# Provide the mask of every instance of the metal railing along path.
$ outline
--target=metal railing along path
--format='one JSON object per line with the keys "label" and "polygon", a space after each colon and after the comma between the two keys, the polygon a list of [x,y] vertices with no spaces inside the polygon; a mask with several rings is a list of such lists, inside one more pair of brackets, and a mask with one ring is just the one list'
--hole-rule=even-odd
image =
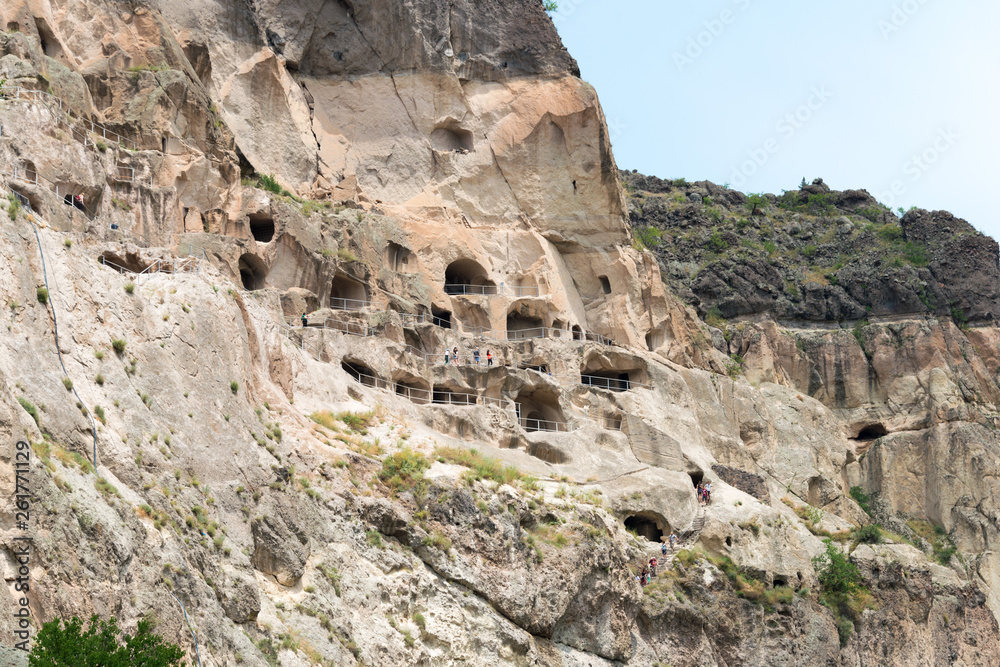
{"label": "metal railing along path", "polygon": [[351,335],[362,337],[371,337],[376,335],[374,328],[365,324],[349,322],[344,322],[337,320],[328,318],[324,319],[307,319],[308,324],[303,327],[300,318],[286,317],[284,323],[289,333],[296,330],[303,331],[310,329],[317,329],[332,330]]}
{"label": "metal railing along path", "polygon": [[136,147],[135,142],[99,123],[75,114],[69,104],[51,93],[14,86],[2,86],[0,90],[0,100],[9,99],[36,101],[54,105],[71,117],[75,118],[87,127],[90,131],[106,140],[110,140],[134,151]]}
{"label": "metal railing along path", "polygon": [[0,174],[21,182],[41,187],[55,194],[57,198],[65,204],[83,213],[90,219],[96,218],[96,211],[75,199],[76,192],[69,192],[63,187],[38,174],[36,170],[28,170],[9,165],[0,167]]}
{"label": "metal railing along path", "polygon": [[478,285],[454,283],[446,283],[443,287],[445,293],[454,296],[469,295],[490,296],[509,295],[517,298],[529,296],[539,296],[541,290],[536,286],[531,287],[505,286],[503,282],[499,286],[495,285]]}
{"label": "metal railing along path", "polygon": [[365,372],[351,364],[344,362],[345,370],[356,381],[365,386],[387,390],[421,404],[473,406],[480,405],[496,407],[502,409],[509,409],[510,401],[478,395],[479,394],[438,389],[429,390],[390,380],[386,380]]}
{"label": "metal railing along path", "polygon": [[200,258],[192,257],[157,259],[140,271],[136,271],[109,261],[103,255],[98,257],[98,263],[122,274],[131,274],[136,276],[136,282],[140,284],[153,275],[160,274],[174,275],[181,273],[200,273]]}

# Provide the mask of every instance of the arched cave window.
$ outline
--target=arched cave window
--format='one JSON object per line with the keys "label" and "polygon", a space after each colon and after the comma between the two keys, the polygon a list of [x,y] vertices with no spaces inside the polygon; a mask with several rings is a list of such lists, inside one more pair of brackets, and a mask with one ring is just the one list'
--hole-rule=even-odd
{"label": "arched cave window", "polygon": [[608,276],[599,276],[600,283],[604,294],[611,294],[611,285]]}
{"label": "arched cave window", "polygon": [[339,272],[331,283],[329,307],[333,309],[346,310],[357,310],[365,307],[368,302],[368,290],[366,285]]}
{"label": "arched cave window", "polygon": [[887,429],[880,423],[864,426],[854,439],[863,442],[867,442],[875,440],[888,434]]}
{"label": "arched cave window", "polygon": [[361,363],[355,360],[344,359],[341,363],[342,369],[347,373],[356,381],[367,386],[378,387],[378,379],[376,374],[372,369]]}
{"label": "arched cave window", "polygon": [[267,274],[266,268],[263,262],[257,257],[251,254],[245,254],[239,259],[238,266],[241,282],[244,288],[248,290],[257,290],[264,287]]}
{"label": "arched cave window", "polygon": [[696,471],[694,472],[690,472],[688,473],[691,479],[693,486],[696,487],[703,481],[704,475],[701,471]]}
{"label": "arched cave window", "polygon": [[626,518],[624,522],[626,529],[631,531],[651,542],[660,543],[662,540],[663,532],[654,519],[641,515],[633,515]]}
{"label": "arched cave window", "polygon": [[460,259],[450,264],[445,271],[445,284],[444,289],[447,294],[475,294],[479,295],[488,294],[497,294],[496,284],[489,280],[486,270],[478,263],[470,259]]}
{"label": "arched cave window", "polygon": [[273,239],[275,232],[275,224],[271,215],[260,213],[249,215],[249,223],[251,234],[256,241],[262,243],[268,243]]}
{"label": "arched cave window", "polygon": [[543,325],[543,321],[539,318],[521,314],[517,312],[510,312],[507,317],[507,334],[508,340],[519,340],[529,338],[540,338],[545,337],[545,330]]}
{"label": "arched cave window", "polygon": [[461,152],[465,153],[470,152],[474,149],[474,138],[472,132],[462,128],[453,123],[444,126],[440,126],[434,129],[430,135],[430,139],[432,147],[435,151],[444,152]]}
{"label": "arched cave window", "polygon": [[452,329],[452,313],[448,311],[432,306],[432,323],[437,326],[448,329]]}

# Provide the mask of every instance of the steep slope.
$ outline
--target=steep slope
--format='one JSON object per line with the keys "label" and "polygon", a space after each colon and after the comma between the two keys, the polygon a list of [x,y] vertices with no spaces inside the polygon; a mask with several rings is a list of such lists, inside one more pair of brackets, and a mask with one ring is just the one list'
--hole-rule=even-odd
{"label": "steep slope", "polygon": [[[955,222],[946,235],[914,213],[901,232],[933,258],[926,267],[899,266],[936,295],[941,321],[890,304],[883,292],[848,292],[851,308],[873,308],[870,321],[843,331],[833,317],[784,297],[742,296],[743,283],[728,277],[698,293],[666,258],[635,247],[602,113],[538,2],[317,2],[9,3],[0,8],[2,210],[0,287],[9,334],[0,340],[2,496],[15,498],[19,440],[29,447],[30,519],[21,527],[11,501],[1,515],[4,609],[19,607],[18,576],[29,578],[30,633],[55,616],[114,614],[127,630],[152,613],[161,632],[207,665],[405,664],[686,665],[997,663],[996,462],[997,331],[984,325],[993,311],[996,247]],[[865,589],[831,598],[814,563],[829,536],[858,565]],[[945,265],[946,248],[973,249],[983,288],[955,307],[980,326],[965,331],[948,320],[962,277]],[[690,196],[692,211],[652,206],[638,226],[677,224],[713,243]],[[649,587],[635,577],[671,531],[684,541]],[[692,261],[725,261],[670,233]],[[16,537],[34,540],[27,576],[16,559]],[[0,619],[0,644],[14,645],[17,621]],[[713,504],[698,506],[697,482],[713,483]],[[804,213],[799,225],[815,235],[825,220]]]}

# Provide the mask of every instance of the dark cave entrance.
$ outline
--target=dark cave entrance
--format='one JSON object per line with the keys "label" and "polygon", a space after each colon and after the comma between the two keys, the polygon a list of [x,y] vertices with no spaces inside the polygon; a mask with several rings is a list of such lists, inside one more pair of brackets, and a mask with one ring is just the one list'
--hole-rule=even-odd
{"label": "dark cave entrance", "polygon": [[374,370],[357,361],[345,359],[341,361],[342,370],[348,374],[356,381],[366,386],[376,387],[380,384]]}
{"label": "dark cave entrance", "polygon": [[631,386],[629,372],[620,373],[616,371],[604,371],[598,370],[594,371],[585,372],[581,377],[582,384],[586,385],[618,392],[623,392],[629,390]]}
{"label": "dark cave entrance", "polygon": [[263,262],[255,256],[250,254],[245,254],[238,260],[238,269],[242,285],[247,290],[256,290],[264,288],[267,271]]}
{"label": "dark cave entrance", "polygon": [[862,428],[854,439],[858,441],[867,442],[873,441],[888,434],[887,429],[880,423],[868,425]]}
{"label": "dark cave entrance", "polygon": [[434,325],[447,329],[452,329],[452,312],[432,306],[432,321]]}
{"label": "dark cave entrance", "polygon": [[266,214],[258,214],[249,214],[249,225],[251,233],[256,242],[267,243],[273,239],[275,232],[275,224],[273,218]]}
{"label": "dark cave entrance", "polygon": [[694,487],[696,487],[703,481],[704,475],[700,470],[695,472],[690,472],[688,473]]}
{"label": "dark cave entrance", "polygon": [[651,542],[658,543],[662,542],[663,532],[655,519],[642,515],[633,515],[626,518],[624,522],[626,529],[631,531]]}

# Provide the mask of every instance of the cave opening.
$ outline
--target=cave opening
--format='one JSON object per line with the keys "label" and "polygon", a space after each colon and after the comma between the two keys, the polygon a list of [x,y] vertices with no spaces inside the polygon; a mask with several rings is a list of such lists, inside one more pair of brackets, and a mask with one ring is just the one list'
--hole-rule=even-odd
{"label": "cave opening", "polygon": [[663,531],[656,520],[647,516],[639,514],[629,516],[623,521],[626,529],[646,539],[651,542],[658,543],[662,542]]}
{"label": "cave opening", "polygon": [[423,405],[429,403],[431,398],[431,392],[429,384],[413,376],[408,375],[394,378],[395,386],[395,393],[417,404]]}
{"label": "cave opening", "polygon": [[469,259],[461,259],[451,263],[446,269],[444,289],[445,293],[453,295],[470,294],[483,295],[499,293],[495,283],[489,280],[486,270],[476,261]]}
{"label": "cave opening", "polygon": [[452,312],[432,306],[432,321],[434,325],[447,329],[452,329]]}
{"label": "cave opening", "polygon": [[624,392],[629,390],[631,386],[629,372],[620,373],[616,371],[606,371],[596,370],[587,372],[581,375],[582,384],[617,392]]}
{"label": "cave opening", "polygon": [[524,315],[518,312],[510,312],[507,317],[507,336],[508,340],[520,340],[530,338],[541,338],[545,337],[544,323],[540,318]]}
{"label": "cave opening", "polygon": [[339,310],[355,310],[364,308],[368,303],[368,289],[366,285],[342,273],[337,273],[331,284],[329,303],[329,308]]}
{"label": "cave opening", "polygon": [[264,288],[267,272],[264,263],[258,258],[251,254],[245,254],[238,260],[238,269],[242,285],[247,290],[258,290]]}
{"label": "cave opening", "polygon": [[386,251],[386,256],[389,267],[394,271],[400,272],[409,269],[409,261],[412,254],[409,249],[397,243],[391,241],[387,244]]}
{"label": "cave opening", "polygon": [[378,386],[378,379],[374,370],[355,360],[344,359],[341,363],[342,369],[356,381],[364,385],[374,387]]}
{"label": "cave opening", "polygon": [[702,482],[704,477],[704,473],[700,471],[696,471],[694,472],[690,472],[688,473],[694,487],[696,487]]}
{"label": "cave opening", "polygon": [[467,153],[474,150],[474,137],[471,131],[460,127],[454,123],[450,123],[435,128],[430,135],[430,140],[433,150],[441,152],[458,152]]}
{"label": "cave opening", "polygon": [[873,441],[888,434],[888,430],[880,423],[875,423],[863,427],[854,439],[858,441],[867,442]]}
{"label": "cave opening", "polygon": [[602,290],[604,294],[611,294],[612,291],[610,281],[608,277],[603,275],[598,277],[601,284]]}
{"label": "cave opening", "polygon": [[266,214],[258,213],[249,215],[249,225],[252,236],[257,242],[264,243],[268,243],[273,239],[275,232],[275,224],[273,218]]}
{"label": "cave opening", "polygon": [[475,395],[463,392],[453,387],[445,385],[436,385],[433,390],[433,394],[432,403],[442,405],[461,405],[465,406],[472,405],[476,405],[478,399]]}
{"label": "cave opening", "polygon": [[565,432],[569,430],[559,403],[558,395],[546,390],[520,391],[515,399],[515,413],[521,427],[527,432]]}

